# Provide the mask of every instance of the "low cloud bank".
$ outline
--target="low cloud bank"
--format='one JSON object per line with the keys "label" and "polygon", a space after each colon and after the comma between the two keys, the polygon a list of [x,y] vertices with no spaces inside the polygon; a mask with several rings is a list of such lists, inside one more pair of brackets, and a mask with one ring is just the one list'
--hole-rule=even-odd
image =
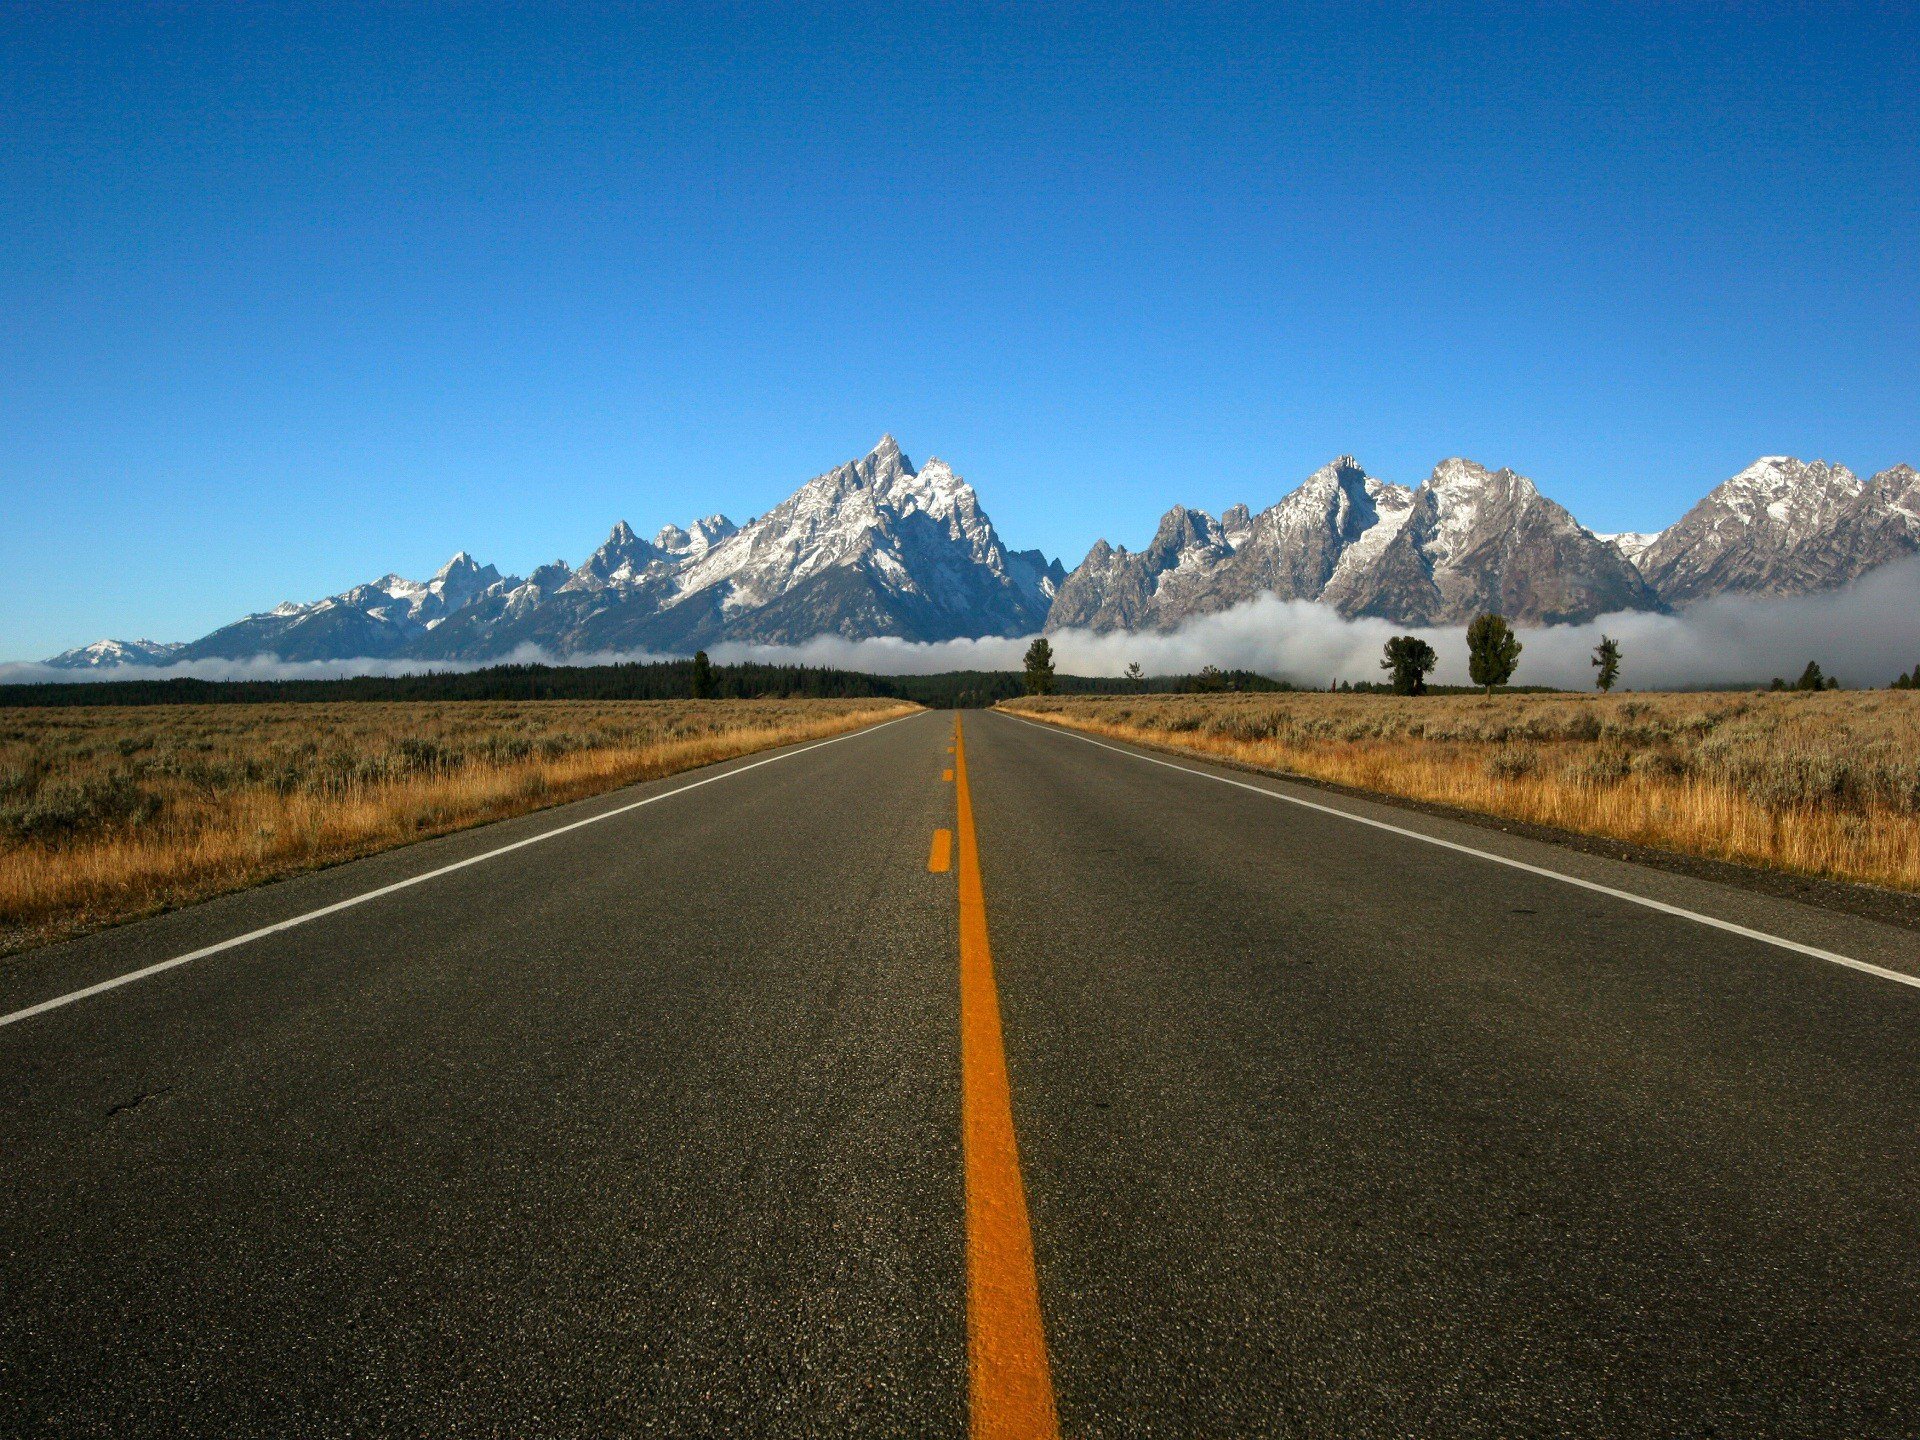
{"label": "low cloud bank", "polygon": [[[1525,647],[1516,682],[1579,688],[1591,686],[1590,654],[1603,632],[1622,643],[1623,684],[1638,690],[1763,683],[1776,674],[1791,679],[1812,659],[1849,687],[1882,686],[1920,662],[1920,557],[1880,568],[1846,589],[1821,595],[1783,598],[1720,597],[1673,616],[1624,611],[1586,624],[1522,630]],[[1050,635],[1060,671],[1086,675],[1119,675],[1136,660],[1150,674],[1191,673],[1206,665],[1250,670],[1307,685],[1381,679],[1380,649],[1392,634],[1418,633],[1440,652],[1439,683],[1468,683],[1463,627],[1418,628],[1370,619],[1349,620],[1316,603],[1262,598],[1225,612],[1196,618],[1173,632],[1114,634],[1069,630]],[[369,660],[285,662],[266,657],[68,671],[35,664],[0,665],[0,683],[192,677],[216,680],[316,679],[472,670],[503,663],[586,665],[674,659],[646,651],[553,657],[526,645],[505,658],[472,662]],[[886,674],[1019,669],[1030,635],[921,643],[889,638],[854,640],[824,635],[799,645],[719,644],[709,651],[715,663],[807,664]]]}
{"label": "low cloud bank", "polygon": [[[1585,624],[1522,630],[1524,649],[1516,682],[1578,688],[1592,685],[1591,653],[1604,632],[1622,643],[1624,684],[1640,690],[1750,683],[1797,676],[1810,658],[1848,686],[1881,686],[1920,662],[1920,558],[1883,567],[1842,591],[1788,598],[1720,597],[1675,616],[1623,611]],[[1280,600],[1267,596],[1221,613],[1194,618],[1173,632],[1107,633],[1067,630],[1050,635],[1061,672],[1115,677],[1136,661],[1150,674],[1192,673],[1205,665],[1253,671],[1317,687],[1339,680],[1379,680],[1381,649],[1393,634],[1418,633],[1439,651],[1439,683],[1468,684],[1464,626],[1420,628],[1371,619],[1347,619],[1316,602]],[[713,658],[827,665],[884,673],[926,673],[959,669],[1018,669],[1031,636],[922,644],[890,639],[855,641],[825,635],[800,646],[721,646]]]}

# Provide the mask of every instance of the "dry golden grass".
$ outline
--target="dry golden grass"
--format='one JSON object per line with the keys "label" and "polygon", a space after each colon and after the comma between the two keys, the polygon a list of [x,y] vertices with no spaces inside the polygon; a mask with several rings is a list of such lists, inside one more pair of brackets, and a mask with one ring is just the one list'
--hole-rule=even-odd
{"label": "dry golden grass", "polygon": [[425,837],[775,746],[842,733],[915,708],[891,700],[759,700],[751,701],[588,701],[112,707],[0,710],[0,954]]}
{"label": "dry golden grass", "polygon": [[1920,891],[1920,693],[1880,691],[1808,694],[1504,695],[1492,698],[1302,694],[1043,698],[1009,702],[1007,709],[1071,728],[1169,746],[1340,784],[1700,856]]}

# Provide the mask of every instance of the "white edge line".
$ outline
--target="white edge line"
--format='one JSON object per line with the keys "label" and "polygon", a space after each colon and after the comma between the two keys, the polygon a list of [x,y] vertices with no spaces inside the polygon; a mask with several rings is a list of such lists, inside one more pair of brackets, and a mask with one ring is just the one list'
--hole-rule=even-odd
{"label": "white edge line", "polygon": [[1616,888],[1324,804],[1170,761],[1102,741],[1068,727],[1012,716],[1045,732],[1066,736],[1132,758],[1246,790],[1256,794],[1591,891],[1769,945],[1845,967],[1920,990],[1920,976],[1911,975]]}
{"label": "white edge line", "polygon": [[486,861],[722,780],[841,741],[876,732],[913,716],[905,715],[777,754],[617,807],[251,931],[0,1016],[1,1028],[310,922]]}

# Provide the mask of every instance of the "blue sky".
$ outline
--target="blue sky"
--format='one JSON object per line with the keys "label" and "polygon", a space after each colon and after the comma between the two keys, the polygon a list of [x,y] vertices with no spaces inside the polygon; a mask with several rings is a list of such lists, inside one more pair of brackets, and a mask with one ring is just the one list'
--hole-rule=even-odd
{"label": "blue sky", "polygon": [[892,429],[915,459],[937,452],[970,478],[1007,540],[1077,561],[1097,536],[1137,545],[1168,503],[1265,505],[1336,453],[1410,484],[1451,453],[1519,468],[1597,529],[1656,528],[1759,453],[1826,457],[1866,471],[1920,458],[1920,22],[1913,7],[1613,5],[804,7],[173,4],[98,6],[12,4],[0,20],[0,659],[32,658],[106,634],[180,640],[286,597],[311,598],[393,569],[420,576],[463,547],[510,570],[584,555],[619,517],[646,531],[718,509],[742,520]]}

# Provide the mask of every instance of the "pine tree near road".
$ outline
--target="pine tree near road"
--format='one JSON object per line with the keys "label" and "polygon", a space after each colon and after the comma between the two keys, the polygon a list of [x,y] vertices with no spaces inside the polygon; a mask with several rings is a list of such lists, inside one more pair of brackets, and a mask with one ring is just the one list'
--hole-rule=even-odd
{"label": "pine tree near road", "polygon": [[1047,695],[1053,693],[1055,678],[1054,660],[1050,644],[1045,637],[1036,637],[1024,656],[1024,678],[1028,695]]}
{"label": "pine tree near road", "polygon": [[713,697],[715,688],[714,673],[707,653],[703,650],[697,652],[693,660],[691,679],[691,693],[693,699],[707,699]]}

